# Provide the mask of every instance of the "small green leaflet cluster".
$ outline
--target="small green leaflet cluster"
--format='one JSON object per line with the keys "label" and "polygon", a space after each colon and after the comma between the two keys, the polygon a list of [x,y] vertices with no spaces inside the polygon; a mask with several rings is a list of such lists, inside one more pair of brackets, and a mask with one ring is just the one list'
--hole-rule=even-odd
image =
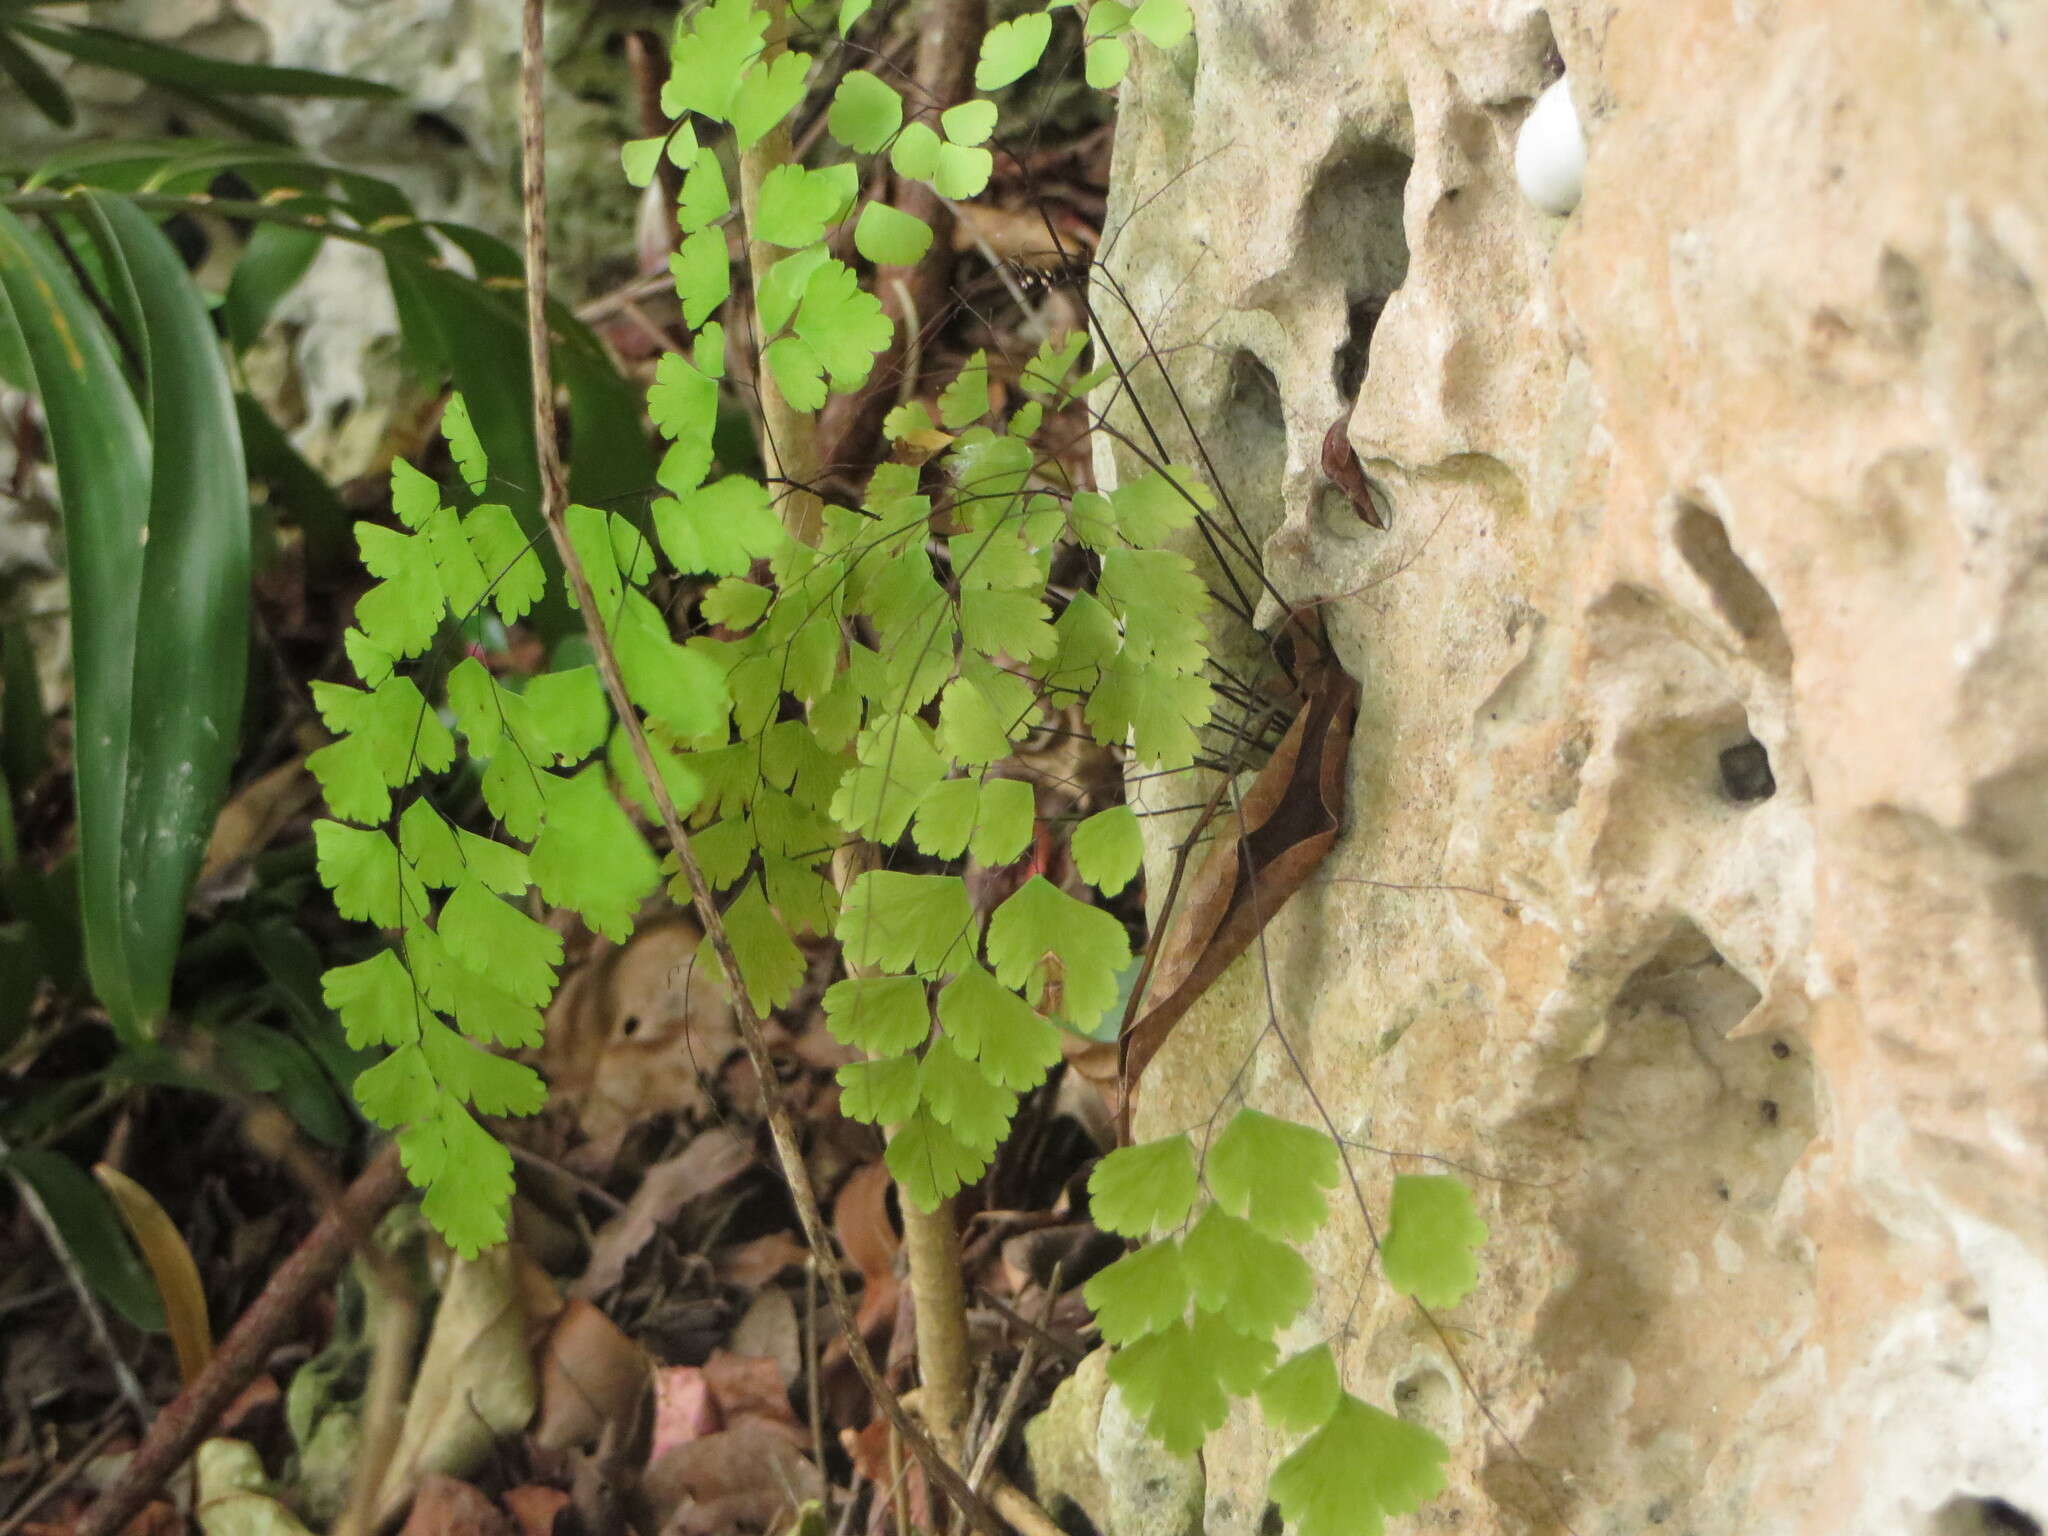
{"label": "small green leaflet cluster", "polygon": [[[732,475],[708,483],[723,336],[713,314],[734,289],[727,230],[732,205],[708,131],[722,123],[745,150],[802,96],[810,60],[798,51],[761,56],[769,18],[747,0],[717,0],[678,24],[664,106],[679,122],[623,151],[628,178],[646,185],[665,153],[684,171],[677,212],[684,242],[672,266],[694,356],[664,358],[649,406],[670,446],[652,519],[663,552],[679,571],[717,578],[700,611],[720,632],[690,644],[725,677],[731,729],[714,742],[661,738],[700,795],[691,840],[707,877],[724,896],[740,983],[761,1010],[784,1004],[806,973],[792,930],[838,934],[851,975],[825,995],[828,1027],[867,1058],[841,1072],[845,1112],[893,1130],[886,1158],[906,1197],[927,1208],[982,1174],[1018,1103],[1060,1056],[1059,1024],[1092,1028],[1113,1004],[1130,945],[1119,921],[1036,876],[983,920],[959,875],[872,870],[838,896],[828,873],[832,851],[850,839],[913,848],[933,861],[1006,865],[1026,856],[1040,832],[1032,787],[999,767],[1051,708],[1082,700],[1094,734],[1166,767],[1186,764],[1210,712],[1200,581],[1189,561],[1153,547],[1211,503],[1194,478],[1173,469],[1103,497],[1043,485],[1031,439],[1044,417],[1100,381],[1076,372],[1085,337],[1046,343],[1016,382],[1024,403],[1003,422],[992,419],[988,361],[979,354],[930,411],[912,404],[890,415],[887,435],[939,460],[951,496],[938,507],[913,464],[880,466],[855,507],[827,507],[814,546],[787,533],[763,484]],[[976,196],[992,174],[996,104],[972,99],[925,120],[879,75],[854,69],[839,82],[826,117],[835,163],[777,167],[764,178],[749,236],[784,251],[758,283],[764,363],[786,401],[804,412],[861,383],[892,336],[886,315],[827,242],[850,219],[855,252],[877,266],[918,261],[933,237],[921,220],[860,196],[869,156],[953,199]],[[1078,828],[1073,847],[1085,879],[1111,893],[1135,876],[1141,847],[1135,815],[1119,806]],[[1045,13],[993,28],[984,45],[977,84],[994,90],[1036,66],[1052,27]],[[1071,537],[1101,554],[1102,581],[1055,617],[1044,598],[1055,544]],[[1152,22],[1185,6],[1152,0]]]}
{"label": "small green leaflet cluster", "polygon": [[[1445,1448],[1436,1436],[1343,1392],[1330,1348],[1322,1343],[1279,1363],[1275,1337],[1305,1311],[1314,1290],[1311,1269],[1298,1250],[1323,1224],[1340,1171],[1336,1147],[1323,1132],[1244,1108],[1211,1143],[1199,1174],[1190,1138],[1182,1135],[1111,1152],[1090,1178],[1091,1210],[1097,1224],[1146,1244],[1092,1278],[1084,1290],[1105,1340],[1118,1348],[1108,1370],[1130,1407],[1168,1448],[1187,1455],[1226,1420],[1231,1399],[1255,1395],[1268,1422],[1282,1433],[1307,1437],[1273,1472],[1268,1492],[1300,1536],[1378,1536],[1386,1516],[1411,1512],[1442,1489]],[[1398,1176],[1380,1256],[1390,1286],[1427,1306],[1454,1306],[1477,1282],[1474,1248],[1488,1236],[1467,1188],[1453,1177]]]}
{"label": "small green leaflet cluster", "polygon": [[[621,938],[660,876],[656,859],[612,793],[599,751],[623,756],[609,706],[593,667],[541,674],[515,692],[469,657],[446,675],[439,709],[399,667],[427,653],[447,620],[466,621],[489,602],[506,623],[519,619],[544,592],[543,567],[509,508],[480,500],[464,512],[444,504],[436,483],[401,460],[392,471],[393,506],[403,531],[366,522],[356,525],[363,562],[379,581],[360,598],[345,646],[363,686],[314,683],[315,702],[335,741],[308,757],[333,818],[314,823],[318,870],[342,914],[393,933],[396,942],[366,960],[327,971],[322,988],[356,1048],[389,1047],[388,1056],[356,1079],[356,1096],[369,1119],[393,1131],[428,1216],[458,1250],[471,1254],[502,1239],[512,1180],[509,1154],[474,1116],[534,1113],[545,1097],[537,1074],[492,1049],[537,1046],[562,955],[561,937],[520,908],[530,888],[547,904],[576,911],[596,931]],[[639,588],[651,565],[644,541],[623,519],[582,506],[568,513],[574,539],[598,587],[635,703],[676,732],[713,729],[723,717],[722,682],[715,667],[671,642],[665,622]],[[455,766],[458,731],[479,771],[482,800],[517,845],[451,826],[422,794],[395,812],[397,798],[419,778]],[[459,397],[443,424],[474,499],[485,495],[488,465]]]}

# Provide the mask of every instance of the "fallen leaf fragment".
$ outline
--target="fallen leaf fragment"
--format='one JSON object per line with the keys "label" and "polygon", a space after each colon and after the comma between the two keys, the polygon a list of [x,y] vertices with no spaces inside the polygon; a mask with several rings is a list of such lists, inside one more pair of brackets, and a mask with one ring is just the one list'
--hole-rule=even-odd
{"label": "fallen leaf fragment", "polygon": [[379,1494],[379,1525],[398,1516],[421,1481],[431,1471],[463,1476],[480,1464],[499,1437],[519,1432],[532,1419],[537,1399],[534,1362],[526,1342],[526,1320],[513,1247],[507,1244],[453,1264],[403,1421],[399,1443]]}
{"label": "fallen leaf fragment", "polygon": [[476,1487],[459,1479],[436,1473],[424,1478],[399,1536],[517,1536],[512,1520]]}
{"label": "fallen leaf fragment", "polygon": [[795,1428],[797,1421],[789,1399],[787,1378],[780,1362],[764,1356],[743,1356],[723,1349],[715,1350],[702,1368],[707,1385],[726,1424],[735,1425],[746,1419]]}
{"label": "fallen leaf fragment", "polygon": [[206,1536],[313,1536],[294,1514],[266,1491],[269,1485],[256,1449],[244,1441],[216,1437],[203,1443],[196,1454],[198,1490],[193,1512]]}
{"label": "fallen leaf fragment", "polygon": [[750,1424],[712,1434],[668,1451],[649,1468],[642,1489],[658,1515],[663,1536],[719,1536],[740,1526],[762,1529],[791,1520],[805,1501],[822,1497],[824,1483],[816,1467],[783,1437],[762,1424]]}
{"label": "fallen leaf fragment", "polygon": [[765,1286],[791,1268],[802,1268],[809,1252],[793,1233],[783,1230],[717,1249],[713,1260],[716,1277],[722,1283],[752,1290]]}
{"label": "fallen leaf fragment", "polygon": [[532,1440],[546,1450],[564,1450],[596,1441],[607,1425],[631,1423],[638,1414],[650,1380],[651,1364],[644,1350],[589,1301],[573,1298],[555,1320],[537,1354],[539,1408],[532,1430]]}
{"label": "fallen leaf fragment", "polygon": [[785,1386],[795,1381],[802,1369],[803,1350],[800,1325],[795,1304],[789,1292],[778,1288],[762,1290],[733,1329],[728,1346],[732,1355],[742,1357],[765,1357],[775,1365]]}
{"label": "fallen leaf fragment", "polygon": [[593,1239],[591,1258],[582,1277],[570,1288],[574,1297],[593,1298],[604,1295],[619,1283],[629,1262],[690,1202],[719,1188],[754,1164],[753,1147],[730,1129],[712,1128],[695,1137],[681,1153],[649,1168],[624,1210],[606,1222]]}
{"label": "fallen leaf fragment", "polygon": [[653,1433],[650,1448],[650,1464],[671,1449],[706,1436],[723,1427],[718,1404],[702,1367],[678,1366],[657,1369],[654,1375],[655,1404]]}
{"label": "fallen leaf fragment", "polygon": [[507,1490],[501,1501],[515,1523],[519,1536],[553,1536],[557,1516],[570,1502],[570,1496],[562,1490],[538,1485],[527,1485]]}
{"label": "fallen leaf fragment", "polygon": [[204,1291],[193,1256],[177,1226],[147,1189],[110,1164],[98,1163],[92,1172],[114,1203],[144,1257],[162,1299],[167,1326],[173,1341],[182,1383],[189,1388],[212,1357],[213,1342]]}

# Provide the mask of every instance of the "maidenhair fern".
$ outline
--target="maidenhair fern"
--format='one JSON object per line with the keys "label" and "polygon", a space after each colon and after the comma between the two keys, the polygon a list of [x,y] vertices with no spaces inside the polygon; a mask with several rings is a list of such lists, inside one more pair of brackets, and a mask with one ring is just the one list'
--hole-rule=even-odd
{"label": "maidenhair fern", "polygon": [[[691,344],[660,359],[647,407],[667,446],[645,517],[575,505],[563,522],[655,764],[723,911],[741,986],[759,1011],[785,1005],[807,973],[797,934],[834,935],[849,971],[823,998],[827,1028],[864,1058],[840,1071],[845,1113],[891,1129],[886,1162],[908,1200],[927,1210],[986,1171],[1020,1101],[1061,1057],[1061,1027],[1093,1034],[1115,1006],[1132,957],[1122,922],[1037,875],[984,914],[959,873],[870,868],[839,890],[829,867],[842,844],[911,845],[929,862],[1019,860],[1038,831],[1032,790],[999,768],[1049,711],[1077,707],[1092,736],[1155,771],[1187,768],[1212,717],[1201,577],[1167,542],[1215,506],[1186,468],[1166,464],[1105,494],[1072,488],[1033,442],[1043,423],[1103,379],[1080,371],[1085,335],[1049,339],[1020,371],[1012,408],[993,409],[988,360],[978,353],[935,403],[900,405],[883,430],[904,451],[800,540],[778,512],[779,489],[720,463],[713,442],[732,340],[716,316],[736,291],[727,226],[750,215],[758,371],[800,413],[865,383],[893,323],[829,240],[851,220],[853,250],[876,265],[915,262],[933,238],[919,219],[862,196],[869,156],[955,200],[981,193],[992,172],[996,105],[976,99],[932,115],[865,70],[843,76],[824,119],[837,159],[769,169],[750,208],[736,208],[717,135],[747,151],[805,99],[812,59],[764,47],[772,18],[750,0],[715,0],[679,23],[663,105],[676,125],[623,148],[627,178],[645,187],[665,157],[681,171],[674,278]],[[655,812],[648,786],[593,667],[498,677],[473,654],[444,669],[435,648],[489,607],[510,625],[542,601],[548,577],[524,527],[490,496],[491,469],[459,397],[443,424],[464,488],[452,497],[408,464],[393,467],[395,527],[359,524],[358,547],[372,576],[345,644],[360,685],[317,684],[316,703],[335,740],[310,758],[332,817],[315,825],[319,870],[341,913],[386,931],[388,948],[327,973],[324,990],[355,1046],[388,1051],[357,1083],[365,1114],[394,1131],[429,1218],[465,1254],[503,1239],[511,1184],[510,1157],[476,1117],[533,1113],[545,1090],[531,1069],[497,1052],[536,1045],[563,951],[529,895],[618,940],[663,881],[664,867],[626,807]],[[1200,1157],[1186,1136],[1112,1152],[1093,1177],[1095,1219],[1144,1244],[1087,1286],[1125,1398],[1170,1448],[1191,1451],[1239,1399],[1255,1395],[1276,1428],[1309,1437],[1275,1474],[1274,1498],[1309,1533],[1366,1527],[1431,1495],[1442,1445],[1342,1392],[1327,1347],[1278,1363],[1276,1340],[1309,1306],[1313,1276],[1301,1251],[1324,1223],[1340,1156],[1324,1133],[1243,1108]],[[1483,1228],[1455,1181],[1400,1179],[1383,1254],[1390,1284],[1433,1306],[1463,1295]],[[1184,0],[1096,1],[1084,23],[1088,77],[1102,87],[1123,77],[1133,34],[1170,47],[1190,28]],[[1136,814],[1121,806],[1087,818],[1071,837],[1080,877],[1108,896],[1135,878],[1143,849]],[[985,38],[976,86],[997,90],[1038,66],[1053,20],[1043,11],[1000,23]],[[497,830],[487,837],[444,819],[430,785],[465,759]],[[1058,545],[1089,551],[1097,579],[1054,612],[1047,586]],[[664,603],[693,590],[703,631],[678,641]]]}

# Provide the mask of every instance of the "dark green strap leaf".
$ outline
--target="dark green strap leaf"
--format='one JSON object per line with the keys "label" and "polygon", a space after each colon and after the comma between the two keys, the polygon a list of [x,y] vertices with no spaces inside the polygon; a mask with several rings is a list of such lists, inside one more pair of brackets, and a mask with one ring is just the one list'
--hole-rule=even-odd
{"label": "dark green strap leaf", "polygon": [[5,25],[0,25],[0,67],[19,87],[39,112],[60,128],[70,128],[75,124],[76,116],[74,105],[63,86],[12,34]]}
{"label": "dark green strap leaf", "polygon": [[110,1200],[93,1179],[64,1156],[42,1149],[24,1147],[5,1159],[6,1169],[22,1181],[42,1203],[60,1237],[95,1291],[137,1328],[160,1332],[166,1326],[160,1298]]}
{"label": "dark green strap leaf", "polygon": [[120,914],[121,824],[125,811],[136,625],[150,487],[150,452],[141,409],[130,392],[108,333],[52,251],[8,211],[0,207],[0,285],[21,333],[47,422],[64,506],[73,625],[77,788],[82,860],[81,887],[89,967],[103,1002],[117,1019],[137,1016]]}
{"label": "dark green strap leaf", "polygon": [[135,606],[131,726],[121,858],[122,918],[138,1025],[147,1026],[163,1014],[183,925],[185,899],[196,876],[238,747],[247,658],[250,555],[248,484],[234,399],[211,321],[176,252],[148,217],[124,200],[89,194],[110,226],[135,284],[149,338],[152,459],[147,535]]}
{"label": "dark green strap leaf", "polygon": [[43,22],[17,17],[10,24],[24,36],[86,62],[162,84],[210,94],[392,99],[402,94],[394,88],[377,82],[311,70],[247,64],[211,58],[95,26]]}

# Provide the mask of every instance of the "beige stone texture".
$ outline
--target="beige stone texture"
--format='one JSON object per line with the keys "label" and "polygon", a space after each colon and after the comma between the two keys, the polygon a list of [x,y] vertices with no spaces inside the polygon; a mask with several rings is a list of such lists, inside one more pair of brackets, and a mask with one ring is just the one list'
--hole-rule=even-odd
{"label": "beige stone texture", "polygon": [[[1466,1168],[1492,1232],[1479,1290],[1435,1329],[1379,1284],[1358,1210],[1346,1207],[1318,1243],[1319,1302],[1288,1344],[1334,1339],[1349,1389],[1436,1428],[1454,1447],[1449,1490],[1402,1529],[1748,1536],[1918,1536],[2037,1531],[2048,1518],[2048,316],[2048,9],[1992,0],[1446,0],[1196,0],[1197,37],[1125,86],[1106,264],[1161,351],[1270,584],[1263,606],[1321,600],[1340,654],[1363,686],[1345,833],[1321,873],[1168,1042],[1144,1088],[1140,1133],[1202,1126],[1228,1096],[1339,1126],[1376,1221],[1395,1172]],[[1512,175],[1517,126],[1564,66],[1590,143],[1583,201],[1563,219],[1528,206]],[[1276,1443],[1245,1410],[1207,1445],[1209,1532],[1259,1531]],[[1340,416],[1392,520],[1370,529],[1319,472],[1323,433]],[[1154,369],[1138,391],[1177,460],[1193,453]],[[1120,300],[1098,293],[1105,325],[1129,358],[1142,344]],[[1176,818],[1160,817],[1149,866],[1160,891]],[[1185,802],[1187,785],[1150,785],[1155,804]]]}

